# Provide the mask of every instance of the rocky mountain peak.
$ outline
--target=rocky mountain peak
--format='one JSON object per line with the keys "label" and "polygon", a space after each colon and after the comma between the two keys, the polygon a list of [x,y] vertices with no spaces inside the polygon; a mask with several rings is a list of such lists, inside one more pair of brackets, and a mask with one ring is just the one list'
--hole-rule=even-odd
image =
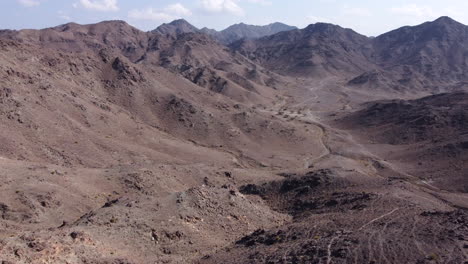
{"label": "rocky mountain peak", "polygon": [[151,32],[157,32],[163,34],[175,35],[179,34],[188,33],[194,33],[199,31],[199,29],[192,25],[190,23],[183,19],[179,19],[173,21],[169,23],[165,23],[160,26]]}

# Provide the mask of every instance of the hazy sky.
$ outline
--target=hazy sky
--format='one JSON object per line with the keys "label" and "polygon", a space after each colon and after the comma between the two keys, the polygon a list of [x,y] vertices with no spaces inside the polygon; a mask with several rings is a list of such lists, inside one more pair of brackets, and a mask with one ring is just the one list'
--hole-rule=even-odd
{"label": "hazy sky", "polygon": [[468,25],[468,0],[393,0],[389,1],[379,0],[231,0],[181,0],[177,1],[163,0],[0,0],[0,28],[18,29],[27,28],[43,28],[71,22],[85,24],[108,20],[118,19],[127,21],[134,26],[143,30],[152,30],[162,23],[171,21],[178,18],[183,18],[198,27],[208,27],[218,29],[222,29],[232,24],[242,22],[250,24],[262,25],[277,21],[282,22],[302,28],[309,24],[317,22],[328,22],[351,28],[362,34],[369,35],[377,35],[404,25],[415,25],[445,15],[449,16],[463,23]]}

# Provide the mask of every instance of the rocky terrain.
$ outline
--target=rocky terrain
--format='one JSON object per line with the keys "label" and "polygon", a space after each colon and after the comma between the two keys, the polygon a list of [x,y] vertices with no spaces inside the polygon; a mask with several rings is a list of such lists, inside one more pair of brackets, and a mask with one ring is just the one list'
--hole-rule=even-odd
{"label": "rocky terrain", "polygon": [[[381,35],[372,40],[373,51],[370,59],[380,66],[380,75],[390,82],[392,86],[407,91],[421,90],[431,93],[440,93],[446,91],[453,91],[466,87],[466,76],[467,71],[466,56],[467,48],[464,44],[468,38],[468,31],[466,26],[448,17],[442,17],[436,20],[412,27],[404,27]],[[388,86],[372,80],[375,86]],[[356,83],[366,83],[361,81]]]}
{"label": "rocky terrain", "polygon": [[394,100],[369,103],[362,109],[345,118],[341,122],[344,126],[355,130],[357,135],[370,144],[374,144],[387,147],[379,147],[385,152],[385,156],[395,162],[399,161],[414,166],[407,171],[414,173],[434,185],[448,189],[467,192],[468,187],[466,179],[467,161],[466,150],[468,146],[468,115],[467,111],[468,97],[467,92],[456,92],[435,95],[415,100]]}
{"label": "rocky terrain", "polygon": [[365,50],[370,49],[369,39],[365,36],[361,35],[350,29],[345,29],[335,25],[324,23],[311,24],[307,28],[288,31],[265,37],[258,39],[248,40],[241,40],[230,45],[230,47],[256,62],[272,70],[288,74],[312,76],[317,78],[324,77],[328,74],[336,74],[340,75],[357,74],[369,68],[373,67],[365,55]]}
{"label": "rocky terrain", "polygon": [[429,94],[455,91],[466,88],[466,60],[467,48],[464,44],[468,38],[467,26],[457,22],[447,17],[442,17],[436,20],[412,27],[408,26],[371,38],[361,35],[350,29],[346,29],[339,26],[325,23],[312,24],[303,29],[287,31],[257,39],[242,40],[232,43],[230,47],[269,69],[291,75],[310,76],[322,78],[329,75],[345,77],[348,85],[357,89],[368,89],[401,94],[405,96],[410,96],[416,92]]}
{"label": "rocky terrain", "polygon": [[143,32],[122,21],[109,21],[88,25],[71,23],[41,30],[0,30],[0,263],[419,263],[468,263],[467,108],[465,49],[466,26],[445,17],[418,26],[401,28],[373,39],[331,24],[318,23],[302,29],[291,29],[279,24],[258,28],[240,24],[231,27],[232,37],[221,41],[213,31],[197,29],[183,19],[165,24],[150,32]]}

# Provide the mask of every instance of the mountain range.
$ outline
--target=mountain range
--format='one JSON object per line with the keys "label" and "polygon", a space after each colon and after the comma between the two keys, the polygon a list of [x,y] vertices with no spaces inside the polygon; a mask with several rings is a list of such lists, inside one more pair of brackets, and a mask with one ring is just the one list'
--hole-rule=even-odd
{"label": "mountain range", "polygon": [[275,34],[279,32],[292,30],[297,28],[293,26],[289,26],[285,24],[277,22],[263,26],[249,25],[241,23],[230,26],[224,30],[218,31],[204,27],[203,29],[198,29],[190,24],[184,19],[179,19],[167,24],[164,24],[155,29],[154,32],[158,32],[164,34],[170,34],[191,33],[200,32],[211,36],[222,44],[227,45],[242,39],[254,39]]}
{"label": "mountain range", "polygon": [[334,24],[316,23],[301,29],[278,23],[262,26],[236,24],[224,30],[198,29],[184,20],[175,20],[146,33],[122,21],[108,21],[86,25],[70,23],[40,30],[0,30],[0,263],[401,263],[465,263],[468,259],[468,198],[467,194],[468,148],[468,27],[446,16],[416,26],[406,26],[372,38]]}
{"label": "mountain range", "polygon": [[417,91],[441,91],[457,89],[466,84],[467,63],[466,59],[467,47],[463,44],[468,40],[467,27],[447,17],[442,17],[434,21],[411,27],[405,27],[386,33],[374,38],[369,38],[359,34],[350,29],[344,29],[335,25],[320,23],[309,26],[301,30],[293,30],[254,40],[240,40],[230,46],[251,59],[272,70],[286,72],[290,74],[325,76],[329,74],[344,74],[350,76],[349,86],[367,86],[374,89],[382,88],[402,91],[411,93]]}

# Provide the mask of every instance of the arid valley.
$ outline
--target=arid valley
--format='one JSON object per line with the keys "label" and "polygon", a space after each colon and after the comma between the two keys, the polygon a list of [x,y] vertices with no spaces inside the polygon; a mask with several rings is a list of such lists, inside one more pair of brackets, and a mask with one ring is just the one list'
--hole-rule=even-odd
{"label": "arid valley", "polygon": [[301,29],[278,23],[263,27],[238,24],[223,31],[196,28],[184,20],[175,20],[146,33],[122,21],[108,21],[84,25],[72,23],[39,30],[1,30],[0,38],[0,263],[93,263],[122,264],[159,263],[468,263],[468,27],[447,16],[431,22],[400,28],[372,38],[333,24],[317,23]]}

